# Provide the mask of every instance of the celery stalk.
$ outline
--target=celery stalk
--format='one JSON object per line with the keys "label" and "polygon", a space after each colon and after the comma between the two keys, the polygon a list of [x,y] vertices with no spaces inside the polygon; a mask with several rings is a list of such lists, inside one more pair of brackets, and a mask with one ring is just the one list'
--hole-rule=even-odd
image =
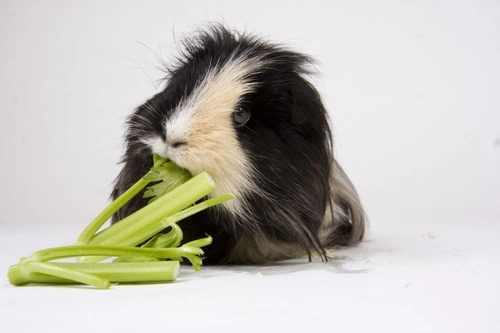
{"label": "celery stalk", "polygon": [[224,194],[204,201],[191,207],[185,209],[177,213],[172,215],[167,218],[167,224],[176,223],[184,219],[204,210],[214,206],[218,205],[227,201],[234,198],[234,195],[230,194]]}
{"label": "celery stalk", "polygon": [[[179,262],[185,259],[189,260],[195,270],[200,271],[204,252],[201,248],[212,243],[212,237],[207,237],[190,242],[178,247],[182,240],[182,231],[176,223],[203,210],[233,198],[229,193],[194,204],[214,190],[215,184],[208,174],[203,172],[188,180],[190,176],[189,172],[154,154],[154,166],[137,182],[108,206],[83,230],[78,239],[76,245],[46,249],[33,253],[30,257],[22,258],[18,264],[10,267],[8,273],[9,281],[16,286],[32,283],[81,283],[94,286],[100,289],[108,289],[111,282],[131,283],[135,282],[174,281],[179,273]],[[144,196],[151,198],[147,205],[113,225],[99,232],[104,223],[124,205],[151,183]],[[52,260],[74,257],[81,263],[47,262]],[[109,257],[117,257],[113,263],[93,263]],[[172,229],[166,234],[158,234],[167,227]],[[140,248],[134,246],[150,239]]]}
{"label": "celery stalk", "polygon": [[[147,228],[140,229],[134,234],[127,235],[126,242],[120,243],[118,245],[134,245],[139,244],[145,240],[148,239],[157,234],[166,228],[179,221],[215,205],[222,203],[232,198],[232,195],[222,195],[205,201],[183,210],[166,218],[160,220],[150,224]],[[93,262],[103,258],[93,258],[84,259],[83,262]],[[113,244],[117,244],[117,242],[113,242]],[[131,232],[133,230],[127,229]]]}
{"label": "celery stalk", "polygon": [[107,257],[118,256],[143,257],[149,257],[161,259],[170,259],[180,261],[185,257],[192,262],[194,261],[199,262],[193,257],[203,255],[203,250],[199,247],[211,244],[211,236],[198,241],[199,246],[192,246],[193,242],[187,243],[191,245],[185,247],[183,246],[175,248],[139,248],[131,246],[105,246],[79,245],[50,248],[41,250],[34,253],[29,257],[21,259],[19,264],[23,265],[30,262],[44,262],[57,259],[84,256],[103,256]]}
{"label": "celery stalk", "polygon": [[17,285],[26,284],[26,278],[35,274],[43,274],[74,281],[94,286],[99,289],[108,289],[110,285],[109,280],[87,273],[55,265],[53,263],[39,262],[27,262],[20,265],[15,265],[10,267],[8,274],[9,279],[12,284]]}
{"label": "celery stalk", "polygon": [[[168,282],[175,281],[179,272],[180,266],[178,261],[161,261],[157,262],[137,263],[107,263],[103,264],[61,263],[50,263],[51,267],[55,267],[69,270],[73,270],[93,275],[113,283],[161,282]],[[18,286],[32,283],[37,284],[73,284],[80,281],[63,277],[50,275],[28,269],[32,263],[28,265],[13,265],[9,270],[8,276],[11,283]]]}
{"label": "celery stalk", "polygon": [[161,229],[151,233],[149,236],[139,240],[133,236],[142,230],[149,230],[150,226],[164,218],[174,214],[187,207],[208,194],[215,189],[215,185],[213,181],[207,173],[202,172],[177,188],[165,194],[151,203],[108,228],[100,232],[93,237],[89,243],[91,245],[114,245],[131,246],[136,245],[157,233]]}
{"label": "celery stalk", "polygon": [[[81,245],[87,244],[91,240],[94,235],[110,217],[120,209],[124,205],[129,201],[150,183],[150,180],[148,178],[149,172],[145,175],[125,192],[116,199],[101,212],[82,232],[77,240],[76,244]],[[166,161],[165,159],[156,157],[155,162],[153,168],[162,165]]]}
{"label": "celery stalk", "polygon": [[146,248],[160,248],[175,247],[179,246],[183,238],[183,233],[181,228],[176,223],[172,223],[167,226],[172,228],[168,233],[158,234],[149,239],[146,243],[140,246]]}

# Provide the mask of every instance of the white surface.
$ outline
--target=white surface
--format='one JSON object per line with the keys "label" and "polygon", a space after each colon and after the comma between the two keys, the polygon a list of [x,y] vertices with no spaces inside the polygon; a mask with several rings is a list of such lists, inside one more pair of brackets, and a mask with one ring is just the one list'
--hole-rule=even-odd
{"label": "white surface", "polygon": [[[198,328],[211,332],[215,330],[229,332],[282,331],[405,332],[497,332],[500,324],[500,257],[500,228],[477,223],[474,228],[457,224],[444,227],[414,223],[410,227],[396,223],[387,228],[376,227],[372,239],[358,247],[332,251],[333,260],[326,263],[297,260],[270,266],[204,267],[199,274],[184,266],[177,283],[134,286],[115,286],[106,291],[94,290],[84,287],[48,287],[44,286],[12,287],[5,279],[0,285],[0,312],[2,319],[0,326],[4,332],[25,332],[35,330],[39,332],[167,332],[171,327],[188,332]],[[79,231],[78,226],[68,225],[58,229],[31,225],[25,229],[13,227],[3,231],[0,237],[0,267],[5,268],[17,261],[19,257],[46,246],[62,245],[61,239],[72,240]],[[34,239],[31,244],[25,239]]]}
{"label": "white surface", "polygon": [[[253,329],[302,330],[320,326],[324,330],[403,332],[497,332],[499,325],[500,149],[500,8],[496,1],[239,1],[0,1],[0,171],[0,271],[37,249],[72,242],[82,227],[104,206],[117,171],[125,116],[161,87],[160,61],[174,54],[176,38],[207,21],[225,21],[231,27],[261,33],[317,57],[322,75],[315,80],[333,117],[340,161],[359,189],[372,223],[371,240],[357,248],[340,250],[331,264],[291,264],[268,267],[209,268],[196,275],[185,269],[178,283],[166,285],[120,286],[104,292],[84,288],[10,287],[5,281],[0,287],[0,331],[13,332],[36,330],[43,332],[140,331],[165,331],[168,325],[188,327],[218,327],[247,332]],[[196,317],[187,317],[186,310],[192,307]]]}

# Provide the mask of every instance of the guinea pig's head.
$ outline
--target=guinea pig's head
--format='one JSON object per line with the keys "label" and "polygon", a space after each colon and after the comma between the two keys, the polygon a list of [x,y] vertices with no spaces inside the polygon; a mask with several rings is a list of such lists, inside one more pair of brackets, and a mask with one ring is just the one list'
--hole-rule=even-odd
{"label": "guinea pig's head", "polygon": [[[137,146],[137,152],[147,150],[169,159],[194,174],[205,171],[211,175],[217,184],[217,190],[212,194],[233,193],[236,198],[225,204],[225,208],[234,215],[249,214],[248,207],[259,197],[278,204],[306,197],[320,205],[324,211],[329,190],[329,179],[331,159],[331,137],[326,113],[318,93],[306,79],[311,63],[310,57],[248,35],[234,33],[218,25],[185,40],[184,49],[175,66],[170,68],[165,89],[138,108],[129,120],[128,142]],[[307,212],[312,207],[303,207]]]}

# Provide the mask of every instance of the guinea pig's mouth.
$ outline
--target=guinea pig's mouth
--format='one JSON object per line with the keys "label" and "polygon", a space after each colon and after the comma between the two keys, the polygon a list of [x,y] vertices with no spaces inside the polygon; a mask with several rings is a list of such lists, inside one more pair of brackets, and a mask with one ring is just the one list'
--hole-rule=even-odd
{"label": "guinea pig's mouth", "polygon": [[187,144],[185,141],[167,142],[160,138],[148,138],[140,140],[150,148],[151,152],[161,157],[169,160],[173,162],[181,167],[188,169],[184,166],[180,157],[181,152],[183,147]]}
{"label": "guinea pig's mouth", "polygon": [[183,164],[183,159],[178,155],[180,155],[178,151],[175,151],[178,149],[166,149],[162,151],[151,150],[155,153],[155,154],[170,161],[171,161],[177,165],[182,168],[187,169],[191,172],[192,172],[189,168],[184,162]]}

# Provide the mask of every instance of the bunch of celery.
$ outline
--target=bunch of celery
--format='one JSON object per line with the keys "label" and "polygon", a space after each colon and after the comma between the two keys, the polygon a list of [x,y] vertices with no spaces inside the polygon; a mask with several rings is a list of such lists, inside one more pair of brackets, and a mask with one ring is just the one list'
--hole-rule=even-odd
{"label": "bunch of celery", "polygon": [[[13,285],[22,285],[33,283],[44,284],[81,283],[94,286],[100,289],[108,289],[111,283],[127,283],[173,281],[177,278],[179,271],[179,262],[187,258],[197,271],[201,269],[203,252],[201,248],[211,243],[211,236],[181,245],[182,231],[177,222],[203,210],[231,199],[233,195],[227,194],[195,203],[214,190],[215,184],[207,173],[203,172],[193,177],[187,171],[164,159],[154,156],[154,165],[149,172],[101,212],[82,232],[75,245],[41,250],[26,258],[22,258],[19,263],[9,268],[8,277]],[[124,205],[149,185],[143,196],[151,199],[146,206],[109,227],[99,231],[106,221]],[[53,259],[76,257],[78,262],[52,262]],[[100,261],[110,257],[116,257],[115,261],[102,263]],[[158,234],[165,229],[170,230],[166,233]]]}

